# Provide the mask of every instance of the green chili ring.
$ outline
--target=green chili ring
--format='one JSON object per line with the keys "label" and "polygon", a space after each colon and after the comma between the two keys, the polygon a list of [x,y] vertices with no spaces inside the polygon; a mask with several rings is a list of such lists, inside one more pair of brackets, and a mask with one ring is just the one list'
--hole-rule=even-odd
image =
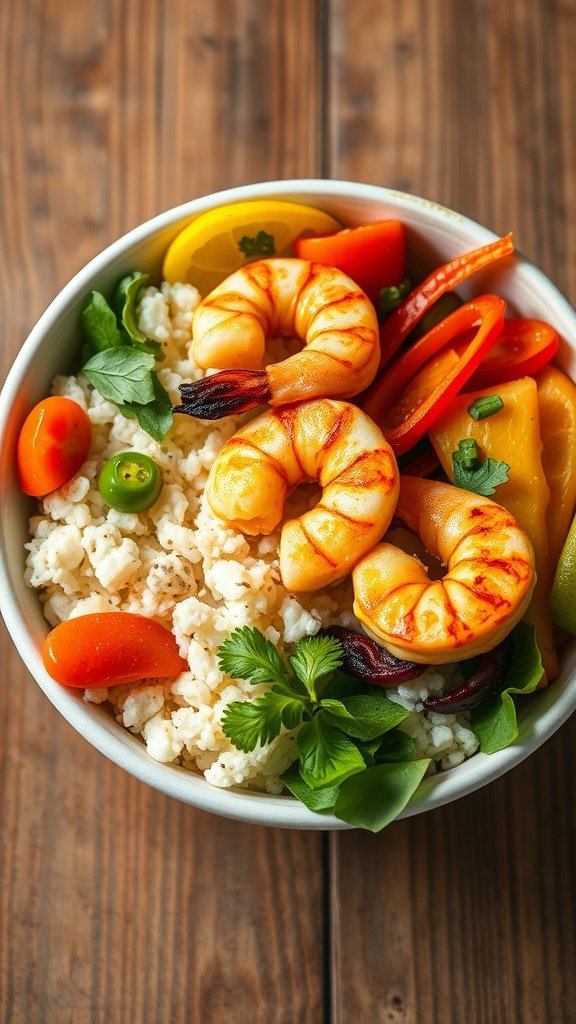
{"label": "green chili ring", "polygon": [[162,478],[158,466],[149,456],[136,452],[124,452],[114,456],[105,463],[100,472],[98,480],[98,489],[105,502],[116,511],[137,513],[147,510],[157,501],[162,488]]}

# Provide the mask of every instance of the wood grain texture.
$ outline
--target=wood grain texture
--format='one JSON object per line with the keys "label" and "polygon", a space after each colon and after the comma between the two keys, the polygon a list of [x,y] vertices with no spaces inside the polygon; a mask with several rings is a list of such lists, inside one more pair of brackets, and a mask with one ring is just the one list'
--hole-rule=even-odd
{"label": "wood grain texture", "polygon": [[[465,800],[425,816],[397,823],[376,839],[354,832],[331,837],[331,890],[333,978],[332,1000],[334,1024],[368,1021],[413,1024],[517,1024],[565,1024],[576,1019],[576,978],[573,967],[576,948],[576,796],[571,765],[576,737],[576,723],[572,720],[537,754],[507,777]],[[418,193],[457,209],[503,233],[513,229],[519,247],[542,266],[568,295],[576,295],[576,225],[574,123],[576,16],[575,5],[545,2],[416,2],[402,5],[393,18],[379,17],[377,3],[359,0],[352,5],[338,4],[331,24],[330,103],[330,171],[333,176],[364,179]]]}
{"label": "wood grain texture", "polygon": [[[142,786],[101,757],[61,719],[28,677],[4,630],[0,636],[0,1020],[6,1024],[166,1024],[213,1021],[333,1024],[572,1024],[576,1019],[576,793],[572,766],[576,724],[570,721],[545,747],[507,777],[455,805],[393,825],[379,838],[353,832],[326,837],[247,827],[196,812]],[[0,332],[0,376],[4,376],[19,346],[44,306],[73,273],[109,242],[143,219],[195,195],[256,179],[316,176],[355,178],[413,191],[448,204],[502,232],[512,229],[520,246],[571,295],[576,294],[575,97],[576,8],[572,0],[406,0],[391,11],[377,0],[103,0],[9,0],[0,6],[0,79],[4,104],[0,127]]]}
{"label": "wood grain texture", "polygon": [[[252,828],[214,818],[171,801],[140,784],[103,759],[59,717],[24,670],[4,630],[0,640],[3,670],[0,697],[1,770],[0,913],[0,1020],[5,1024],[158,1024],[192,1021],[279,1022],[316,1024],[323,1019],[323,839],[318,835]],[[136,0],[91,4],[84,0],[11,0],[0,6],[0,75],[5,102],[1,123],[2,183],[0,225],[3,254],[0,277],[3,376],[36,317],[70,276],[115,237],[159,211],[205,192],[252,180],[317,174],[321,166],[319,5],[296,0],[286,20],[281,3]]]}

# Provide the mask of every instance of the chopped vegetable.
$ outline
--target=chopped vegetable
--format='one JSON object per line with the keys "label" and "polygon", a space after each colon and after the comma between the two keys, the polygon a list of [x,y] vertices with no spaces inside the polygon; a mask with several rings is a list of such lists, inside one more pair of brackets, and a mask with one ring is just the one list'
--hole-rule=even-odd
{"label": "chopped vegetable", "polygon": [[[384,741],[409,714],[407,710],[386,698],[382,691],[342,672],[340,667],[347,659],[340,639],[326,634],[305,638],[297,643],[295,654],[286,661],[259,630],[244,627],[236,630],[219,649],[220,668],[233,677],[248,679],[254,684],[271,683],[270,691],[254,700],[233,701],[226,707],[222,720],[223,731],[240,750],[251,751],[259,744],[270,742],[285,728],[297,729],[298,772],[292,767],[284,778],[287,788],[307,806],[316,811],[332,810],[342,820],[378,831],[401,811],[412,795],[430,761],[410,761],[413,747],[410,737],[398,736],[388,745]],[[366,792],[371,793],[373,776],[369,774],[378,761],[378,767],[395,768],[394,772],[380,773],[382,789],[374,806],[372,816],[367,817]],[[350,780],[358,778],[359,782],[352,788],[347,788]]]}
{"label": "chopped vegetable", "polygon": [[550,500],[546,514],[550,566],[554,573],[560,554],[568,533],[576,504],[576,386],[566,375],[555,366],[549,365],[539,372],[536,378],[540,431],[543,445],[542,464],[550,492]]}
{"label": "chopped vegetable", "polygon": [[470,438],[463,438],[458,443],[458,449],[452,453],[452,459],[455,465],[457,463],[465,469],[477,469],[480,464],[480,458],[477,445],[475,440]]}
{"label": "chopped vegetable", "polygon": [[553,582],[550,601],[553,620],[557,625],[572,635],[576,635],[576,516],[573,521],[562,549],[558,562]]}
{"label": "chopped vegetable", "polygon": [[510,467],[507,463],[490,458],[482,459],[461,448],[462,442],[460,440],[458,450],[452,454],[454,481],[455,485],[483,496],[492,496],[495,492],[496,488],[507,482]]}
{"label": "chopped vegetable", "polygon": [[469,415],[467,408],[475,394],[461,394],[455,397],[450,406],[430,428],[429,436],[448,478],[455,482],[455,469],[452,456],[460,440],[467,437],[475,440],[482,455],[509,466],[507,482],[498,486],[496,501],[510,511],[530,539],[535,551],[537,581],[525,619],[536,627],[536,638],[549,681],[556,677],[558,668],[553,629],[549,606],[551,580],[546,519],[550,493],[541,460],[542,444],[539,427],[538,403],[536,382],[529,376],[498,386],[505,407],[495,416],[475,422]]}
{"label": "chopped vegetable", "polygon": [[294,256],[294,240],[305,232],[322,235],[338,231],[341,226],[339,222],[323,211],[309,205],[274,199],[259,199],[225,205],[204,212],[182,230],[168,247],[163,264],[163,276],[169,283],[186,282],[196,286],[202,295],[207,295],[231,273],[252,261],[272,254],[279,257]]}
{"label": "chopped vegetable", "polygon": [[477,398],[469,405],[467,410],[470,416],[475,420],[484,419],[493,415],[503,408],[503,402],[499,395],[495,394],[491,394]]}
{"label": "chopped vegetable", "polygon": [[156,501],[162,489],[162,478],[158,466],[149,456],[136,452],[125,452],[114,456],[105,463],[100,472],[98,482],[98,488],[103,498],[110,507],[123,512],[140,512],[149,509]]}
{"label": "chopped vegetable", "polygon": [[43,647],[43,659],[46,670],[55,680],[65,685],[84,689],[105,687],[152,678],[175,678],[188,668],[188,663],[180,656],[175,637],[165,626],[144,616],[125,612],[108,612],[77,616],[61,623],[48,634]]}
{"label": "chopped vegetable", "polygon": [[20,488],[28,495],[39,497],[52,492],[73,478],[87,458],[90,449],[92,432],[91,422],[85,410],[76,402],[68,398],[52,396],[41,401],[29,413],[21,429],[17,444],[17,469]]}
{"label": "chopped vegetable", "polygon": [[447,292],[434,303],[412,330],[409,335],[407,340],[411,343],[416,341],[458,308],[464,303],[455,292]]}
{"label": "chopped vegetable", "polygon": [[332,636],[339,640],[342,646],[342,669],[354,677],[372,684],[395,686],[404,681],[418,677],[426,670],[426,665],[398,659],[365,633],[341,626],[331,626],[322,631],[321,635]]}
{"label": "chopped vegetable", "polygon": [[383,369],[390,361],[402,344],[431,307],[436,303],[441,296],[455,288],[462,282],[484,267],[514,251],[514,245],[510,234],[485,246],[462,255],[435,270],[419,285],[411,292],[403,302],[383,324],[380,331],[381,353],[381,365],[375,382],[376,384]]}
{"label": "chopped vegetable", "polygon": [[428,697],[423,703],[425,710],[448,714],[456,713],[469,710],[477,706],[504,687],[506,677],[512,654],[512,639],[508,637],[492,650],[482,656],[474,673],[462,684],[439,696]]}
{"label": "chopped vegetable", "polygon": [[399,220],[387,220],[341,230],[332,234],[315,237],[302,236],[295,241],[295,249],[297,257],[340,269],[359,285],[378,308],[381,289],[390,285],[398,285],[403,281],[405,273],[405,227]]}
{"label": "chopped vegetable", "polygon": [[378,307],[378,317],[381,322],[398,306],[409,293],[411,289],[410,279],[405,278],[399,285],[392,285],[381,289],[379,294]]}
{"label": "chopped vegetable", "polygon": [[511,318],[505,320],[500,338],[481,363],[470,381],[470,388],[487,388],[528,375],[533,375],[543,368],[556,354],[559,343],[558,333],[548,324],[537,320],[522,318]]}
{"label": "chopped vegetable", "polygon": [[[396,454],[402,454],[422,438],[464,385],[484,355],[495,342],[501,330],[506,306],[504,301],[496,296],[486,295],[463,305],[425,335],[389,367],[376,388],[372,385],[360,400],[361,407],[378,423],[383,425],[383,432]],[[423,365],[463,332],[473,326],[476,330],[461,356],[427,396],[397,425],[387,426],[389,416],[394,416],[394,405],[401,397],[403,391]]]}

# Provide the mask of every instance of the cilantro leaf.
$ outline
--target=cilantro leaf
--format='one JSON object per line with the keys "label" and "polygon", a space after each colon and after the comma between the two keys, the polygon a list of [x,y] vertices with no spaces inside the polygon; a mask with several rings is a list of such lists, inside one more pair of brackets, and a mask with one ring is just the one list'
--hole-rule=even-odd
{"label": "cilantro leaf", "polygon": [[406,719],[410,712],[398,704],[389,700],[382,692],[377,691],[371,694],[346,696],[339,700],[331,699],[322,699],[319,705],[327,711],[327,721],[349,735],[364,740],[370,740],[382,735]]}
{"label": "cilantro leaf", "polygon": [[350,824],[376,833],[394,820],[407,804],[419,785],[430,763],[430,758],[403,763],[377,764],[343,782],[333,811],[338,818]]}
{"label": "cilantro leaf", "polygon": [[508,473],[510,466],[504,462],[495,460],[489,457],[479,462],[478,468],[467,468],[458,461],[458,452],[452,452],[455,485],[483,496],[490,496],[495,493],[496,487],[508,481]]}
{"label": "cilantro leaf", "polygon": [[309,809],[315,812],[330,811],[334,808],[339,792],[339,786],[328,786],[321,789],[313,789],[304,782],[298,770],[290,769],[287,773],[281,776],[281,780],[290,792]]}
{"label": "cilantro leaf", "polygon": [[361,753],[353,742],[338,729],[334,727],[327,721],[325,712],[319,711],[311,721],[304,724],[298,733],[296,741],[300,757],[300,772],[303,779],[312,789],[338,785],[351,776],[365,769],[365,763]]}
{"label": "cilantro leaf", "polygon": [[508,746],[516,740],[518,733],[516,706],[511,694],[530,694],[536,689],[544,671],[533,628],[521,623],[511,632],[512,648],[511,662],[504,683],[504,689],[498,694],[489,698],[471,711],[471,726],[480,743],[480,749],[483,753],[490,754]]}
{"label": "cilantro leaf", "polygon": [[263,230],[260,230],[255,237],[243,236],[238,243],[238,249],[247,257],[262,256],[269,257],[275,255],[275,244],[274,237]]}
{"label": "cilantro leaf", "polygon": [[152,355],[138,351],[126,345],[100,351],[90,358],[82,369],[87,378],[103,397],[120,405],[134,402],[144,405],[155,399],[152,373],[155,359]]}
{"label": "cilantro leaf", "polygon": [[122,345],[122,337],[117,324],[116,315],[105,298],[99,291],[93,290],[90,294],[89,302],[80,315],[81,322],[84,333],[93,350],[99,352]]}
{"label": "cilantro leaf", "polygon": [[303,683],[312,700],[317,700],[315,684],[317,679],[328,674],[341,666],[343,657],[342,643],[334,637],[326,636],[313,636],[302,639],[297,645],[296,654],[289,658],[290,665],[297,678]]}
{"label": "cilantro leaf", "polygon": [[222,730],[237,748],[245,752],[251,752],[259,743],[263,744],[269,742],[279,734],[283,725],[290,729],[300,724],[304,711],[302,702],[272,690],[262,696],[253,700],[231,702],[226,708],[222,717]]}
{"label": "cilantro leaf", "polygon": [[258,629],[245,626],[235,630],[226,641],[221,644],[218,650],[220,669],[233,678],[247,679],[254,685],[269,682],[280,684],[286,684],[286,669],[281,657],[275,647]]}

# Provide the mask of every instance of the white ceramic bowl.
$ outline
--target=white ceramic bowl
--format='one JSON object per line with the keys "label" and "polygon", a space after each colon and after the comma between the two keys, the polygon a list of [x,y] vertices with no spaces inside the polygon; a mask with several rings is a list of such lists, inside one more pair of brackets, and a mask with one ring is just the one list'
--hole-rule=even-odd
{"label": "white ceramic bowl", "polygon": [[[159,278],[162,258],[170,241],[185,224],[202,212],[226,203],[264,196],[305,202],[323,208],[347,226],[392,216],[401,219],[407,227],[410,264],[429,268],[496,238],[492,232],[461,215],[419,197],[359,183],[317,180],[297,180],[248,185],[199,198],[162,214],[129,232],[92,260],[61,290],[34,328],[17,357],[0,396],[0,478],[3,486],[0,507],[0,594],[2,615],[14,642],[31,675],[67,721],[109,759],[135,776],[170,796],[216,814],[255,823],[296,828],[337,829],[349,827],[333,817],[315,815],[290,796],[274,796],[213,788],[201,777],[179,767],[157,763],[148,755],[142,742],[116,723],[103,707],[84,703],[78,694],[55,683],[45,672],[39,652],[48,628],[36,593],[25,586],[23,574],[27,521],[34,504],[17,489],[14,455],[19,428],[31,407],[48,393],[53,375],[70,370],[77,355],[79,313],[91,288],[107,291],[121,275],[136,268]],[[576,640],[563,649],[561,677],[527,703],[520,719],[520,734],[515,744],[489,757],[480,753],[456,768],[425,780],[401,817],[435,808],[474,791],[503,774],[535,751],[576,709]],[[564,338],[557,362],[576,378],[576,312],[543,273],[518,254],[477,275],[459,292],[469,296],[493,289],[508,301],[511,312],[550,321]]]}

